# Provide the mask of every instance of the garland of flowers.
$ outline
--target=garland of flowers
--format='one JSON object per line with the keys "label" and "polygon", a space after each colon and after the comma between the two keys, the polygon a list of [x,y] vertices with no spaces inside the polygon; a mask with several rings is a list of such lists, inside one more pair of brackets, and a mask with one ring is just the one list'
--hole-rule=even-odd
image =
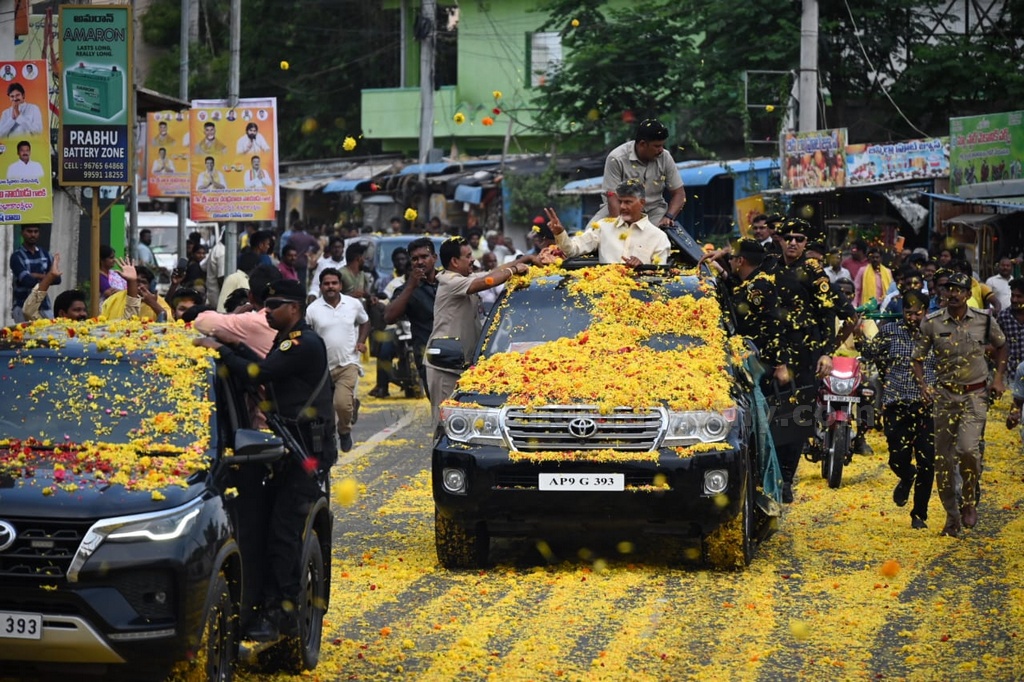
{"label": "garland of flowers", "polygon": [[[65,320],[41,320],[0,331],[0,342],[26,348],[62,348],[72,339],[91,345],[119,360],[136,351],[156,350],[142,367],[159,382],[164,405],[173,404],[173,410],[155,410],[150,396],[138,391],[130,395],[121,394],[106,378],[86,371],[55,376],[31,389],[27,398],[36,401],[45,393],[57,409],[83,423],[93,420],[96,439],[74,444],[68,435],[20,440],[0,440],[0,474],[19,480],[20,485],[39,485],[44,496],[62,492],[72,493],[85,485],[120,485],[129,490],[151,491],[153,500],[164,499],[160,489],[172,486],[187,486],[187,478],[208,467],[209,422],[214,402],[203,397],[211,351],[191,344],[196,334],[183,323],[159,324],[139,319],[111,321],[100,318],[78,323]],[[116,421],[127,417],[138,423],[127,443],[104,442]],[[193,438],[186,448],[160,443],[169,434],[185,434]],[[11,358],[7,367],[33,362],[32,354],[19,354]],[[101,390],[110,407],[101,409],[96,396]],[[68,362],[85,364],[85,358]]]}
{"label": "garland of flowers", "polygon": [[[592,326],[574,337],[545,342],[522,353],[496,353],[463,373],[458,388],[470,392],[506,394],[508,404],[530,407],[578,403],[595,405],[603,415],[619,407],[645,408],[652,404],[663,404],[670,410],[722,410],[732,405],[730,375],[726,372],[727,346],[719,305],[715,296],[680,296],[648,301],[633,296],[631,292],[652,288],[651,283],[635,277],[625,266],[607,265],[566,272],[551,266],[513,280],[513,288],[526,287],[533,278],[567,276],[569,293],[592,301]],[[703,342],[658,352],[642,344],[654,335],[685,335],[699,338]]]}

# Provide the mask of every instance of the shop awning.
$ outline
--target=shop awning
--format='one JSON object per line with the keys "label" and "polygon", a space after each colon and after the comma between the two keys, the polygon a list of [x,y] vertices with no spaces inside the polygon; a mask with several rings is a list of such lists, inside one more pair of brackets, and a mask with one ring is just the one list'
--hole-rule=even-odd
{"label": "shop awning", "polygon": [[992,207],[999,213],[1007,213],[1019,211],[1024,211],[1024,196],[1016,197],[1007,197],[996,200],[975,199],[965,198],[958,195],[922,192],[922,196],[928,197],[936,200],[959,204],[971,204]]}
{"label": "shop awning", "polygon": [[314,191],[322,188],[332,182],[333,178],[329,177],[323,178],[296,178],[280,179],[279,186],[284,189],[304,191]]}

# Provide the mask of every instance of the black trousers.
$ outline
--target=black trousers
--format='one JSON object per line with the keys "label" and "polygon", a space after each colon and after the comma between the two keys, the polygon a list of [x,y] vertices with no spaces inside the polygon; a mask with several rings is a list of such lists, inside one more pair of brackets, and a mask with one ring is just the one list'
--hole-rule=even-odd
{"label": "black trousers", "polygon": [[935,474],[934,420],[931,411],[923,401],[897,401],[883,405],[884,429],[889,451],[889,467],[901,480],[914,480],[912,517],[927,520],[927,511]]}
{"label": "black trousers", "polygon": [[294,460],[285,461],[268,482],[266,487],[269,498],[270,515],[267,530],[266,556],[269,569],[264,582],[264,603],[270,606],[279,606],[285,602],[295,605],[299,604],[301,577],[303,573],[302,556],[303,535],[309,511],[320,494],[319,484],[315,476],[311,476]]}

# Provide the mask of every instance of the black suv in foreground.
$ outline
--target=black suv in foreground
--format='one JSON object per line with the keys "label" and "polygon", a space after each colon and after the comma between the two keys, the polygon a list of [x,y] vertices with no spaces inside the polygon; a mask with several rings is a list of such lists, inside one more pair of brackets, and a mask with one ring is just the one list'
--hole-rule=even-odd
{"label": "black suv in foreground", "polygon": [[[179,326],[122,322],[108,324],[40,321],[31,325],[0,331],[0,642],[0,671],[34,680],[46,674],[92,674],[136,680],[184,679],[230,680],[242,645],[238,637],[254,612],[253,596],[262,579],[265,508],[262,483],[276,461],[289,455],[276,435],[253,429],[244,393],[218,374],[206,350],[192,346],[193,333]],[[298,634],[271,644],[257,659],[255,644],[241,650],[267,668],[300,671],[317,665],[323,615],[329,598],[331,518],[325,479],[321,497],[309,510],[302,560],[306,568]]]}
{"label": "black suv in foreground", "polygon": [[[554,270],[513,283],[488,320],[477,356],[463,374],[453,396],[441,405],[441,422],[432,457],[436,552],[441,565],[452,569],[484,565],[491,535],[537,536],[548,531],[601,531],[629,541],[638,533],[668,534],[699,539],[706,563],[718,567],[746,566],[758,541],[767,535],[780,508],[764,493],[763,478],[769,456],[752,429],[753,383],[739,356],[745,350],[727,335],[717,297],[711,284],[677,271],[637,274],[612,264],[575,270]],[[457,368],[463,362],[459,353],[435,353],[431,362]]]}

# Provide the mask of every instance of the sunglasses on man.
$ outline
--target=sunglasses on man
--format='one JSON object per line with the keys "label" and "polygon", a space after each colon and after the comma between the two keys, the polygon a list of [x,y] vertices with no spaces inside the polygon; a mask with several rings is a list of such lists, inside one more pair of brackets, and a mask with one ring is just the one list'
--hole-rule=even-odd
{"label": "sunglasses on man", "polygon": [[804,243],[807,239],[806,235],[790,234],[782,236],[783,241],[788,242],[795,242],[800,244]]}

